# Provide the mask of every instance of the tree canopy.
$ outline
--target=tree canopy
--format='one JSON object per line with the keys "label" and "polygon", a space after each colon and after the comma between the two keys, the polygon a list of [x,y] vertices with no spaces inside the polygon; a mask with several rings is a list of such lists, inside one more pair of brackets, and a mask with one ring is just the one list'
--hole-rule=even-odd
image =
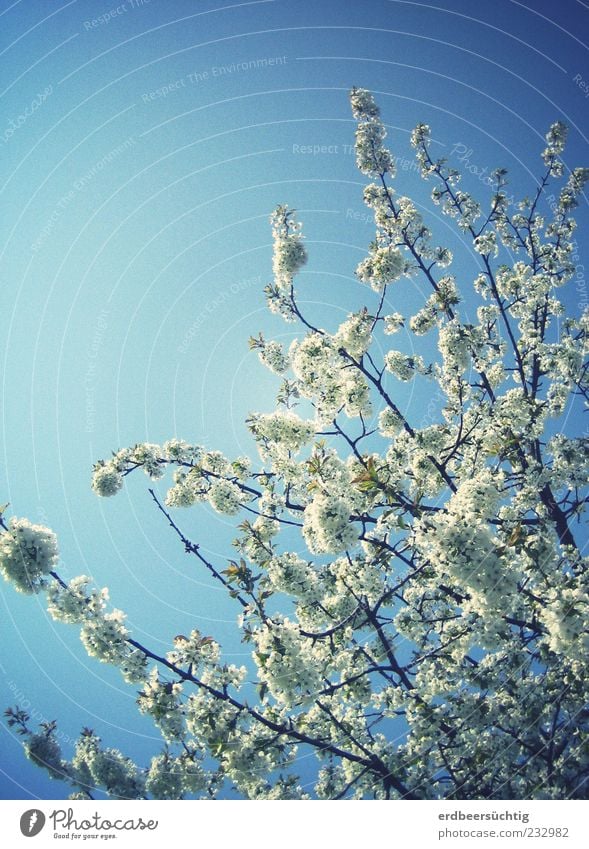
{"label": "tree canopy", "polygon": [[[589,309],[570,316],[558,294],[575,277],[573,213],[589,173],[581,167],[566,174],[562,158],[568,129],[555,122],[546,135],[542,172],[528,199],[508,198],[506,170],[497,169],[483,204],[462,188],[459,172],[432,154],[429,126],[420,123],[410,136],[422,177],[432,184],[431,201],[455,224],[463,242],[477,256],[478,274],[470,280],[448,248],[436,242],[415,201],[394,191],[395,159],[385,144],[386,130],[372,94],[365,89],[351,89],[357,167],[368,179],[363,199],[374,215],[375,238],[356,270],[362,302],[333,333],[318,324],[297,298],[296,277],[308,258],[297,212],[282,204],[272,213],[273,280],[265,289],[269,309],[301,330],[288,349],[260,333],[248,343],[280,381],[274,412],[253,412],[246,423],[258,446],[259,458],[231,457],[178,439],[123,448],[93,467],[92,487],[101,498],[116,495],[128,475],[142,470],[153,482],[166,478],[165,494],[153,483],[152,501],[187,552],[231,597],[251,662],[241,667],[224,662],[218,641],[197,631],[178,635],[164,656],[133,639],[122,612],[85,576],[62,580],[56,534],[23,518],[0,518],[0,572],[20,593],[45,593],[52,618],[78,626],[88,655],[119,667],[126,681],[138,688],[137,708],[151,717],[163,737],[163,749],[140,766],[85,728],[68,758],[59,745],[54,722],[35,729],[19,706],[7,710],[8,723],[23,735],[26,756],[72,787],[72,798],[91,798],[96,787],[116,798],[211,798],[231,788],[248,799],[352,798],[471,799],[586,798],[589,773],[589,582],[584,511],[588,498],[589,440],[567,413],[588,405]],[[183,509],[204,502],[236,521],[235,550],[216,563],[190,537]],[[436,413],[413,421],[398,389],[410,380],[429,388]],[[313,752],[318,760],[313,791],[301,785],[296,754]],[[396,310],[408,281],[420,287],[424,304],[414,316]]]}

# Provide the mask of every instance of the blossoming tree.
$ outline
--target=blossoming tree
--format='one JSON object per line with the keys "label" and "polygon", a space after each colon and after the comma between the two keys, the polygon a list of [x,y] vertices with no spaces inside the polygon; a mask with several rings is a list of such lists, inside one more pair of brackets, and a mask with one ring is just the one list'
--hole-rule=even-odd
{"label": "blossoming tree", "polygon": [[[301,328],[289,350],[261,335],[249,341],[264,365],[282,378],[274,413],[253,413],[247,423],[260,449],[256,464],[180,441],[127,447],[94,467],[92,486],[99,496],[114,496],[128,475],[142,469],[152,480],[172,475],[165,497],[149,492],[182,546],[230,595],[253,662],[247,669],[224,663],[218,642],[195,631],[177,637],[164,657],[132,638],[121,611],[108,608],[108,591],[93,588],[85,575],[66,583],[60,575],[54,532],[21,519],[2,520],[0,571],[20,593],[45,593],[52,618],[79,626],[88,654],[119,667],[126,681],[138,687],[137,709],[151,716],[163,736],[164,747],[147,765],[137,765],[86,728],[68,761],[58,746],[54,722],[33,730],[24,710],[9,708],[7,721],[23,735],[27,757],[72,786],[73,798],[89,798],[98,786],[117,798],[211,797],[230,786],[247,799],[305,799],[296,770],[297,752],[316,753],[314,796],[321,798],[581,798],[587,793],[589,775],[588,558],[583,556],[583,510],[588,498],[589,438],[569,433],[562,425],[565,410],[588,399],[589,311],[567,318],[557,292],[573,277],[572,214],[589,172],[578,168],[563,179],[566,126],[556,122],[548,131],[543,173],[531,198],[515,204],[505,195],[506,171],[495,171],[493,194],[485,210],[461,187],[459,173],[431,155],[429,127],[419,124],[411,138],[423,178],[433,182],[432,199],[455,223],[480,260],[473,286],[446,271],[452,263],[451,250],[435,244],[413,201],[393,191],[394,163],[375,101],[366,89],[351,91],[358,169],[371,179],[363,198],[374,214],[376,236],[356,274],[367,285],[365,302],[332,333],[314,323],[298,302],[294,278],[307,259],[300,224],[285,205],[273,213],[274,279],[266,288],[269,309]],[[213,563],[184,532],[176,508],[190,508],[202,502],[239,521],[234,558]],[[438,423],[419,426],[399,401],[399,385],[428,380],[441,398]],[[388,292],[403,288],[403,278],[415,278],[425,298],[414,316],[387,312]],[[417,337],[432,334],[439,352],[431,360],[382,343],[401,328]],[[476,323],[461,318],[461,300],[476,304]],[[546,203],[546,187],[563,178],[553,207]]]}

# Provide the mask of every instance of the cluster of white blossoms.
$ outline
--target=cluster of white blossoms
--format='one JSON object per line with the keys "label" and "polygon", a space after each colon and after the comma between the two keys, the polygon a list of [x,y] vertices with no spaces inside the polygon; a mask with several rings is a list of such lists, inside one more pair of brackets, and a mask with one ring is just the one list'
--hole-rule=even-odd
{"label": "cluster of white blossoms", "polygon": [[353,114],[358,122],[356,133],[356,142],[355,147],[357,168],[363,173],[369,176],[375,176],[386,172],[393,177],[395,172],[394,161],[389,151],[383,144],[386,134],[386,130],[380,118],[380,112],[372,94],[366,89],[353,89],[351,95],[351,102]]}
{"label": "cluster of white blossoms", "polygon": [[67,763],[62,759],[60,747],[53,734],[44,731],[40,733],[30,734],[25,743],[25,752],[27,757],[35,764],[47,770],[50,776],[57,779],[64,778],[68,773]]}
{"label": "cluster of white blossoms", "polygon": [[[142,467],[144,471],[151,479],[156,480],[163,476],[165,470],[164,465],[167,459],[159,445],[148,443],[139,443],[132,448],[124,449],[116,453],[110,461],[100,461],[95,465],[93,474],[92,487],[98,495],[106,497],[116,494],[121,488],[123,474],[130,469],[137,467]],[[177,454],[178,448],[174,441],[172,450]]]}
{"label": "cluster of white blossoms", "polygon": [[90,731],[81,735],[76,745],[75,753],[70,766],[72,782],[91,792],[95,787],[104,787],[111,796],[120,799],[135,799],[144,797],[144,777],[132,760],[124,756],[119,750],[112,748],[101,749],[100,744],[100,738]]}
{"label": "cluster of white blossoms", "polygon": [[[307,261],[300,223],[284,204],[272,215],[274,280],[265,288],[269,309],[300,328],[289,346],[258,334],[249,347],[279,380],[275,410],[251,413],[246,421],[260,454],[253,462],[176,439],[124,448],[94,466],[92,488],[103,497],[119,492],[126,477],[141,468],[152,482],[149,492],[191,556],[232,599],[244,645],[245,665],[225,662],[218,641],[192,628],[157,655],[132,638],[122,611],[108,609],[108,594],[82,575],[66,584],[56,571],[57,549],[53,532],[22,520],[0,521],[0,572],[22,592],[46,591],[50,616],[79,626],[88,654],[119,668],[127,681],[139,684],[138,710],[152,718],[166,745],[143,770],[85,730],[70,762],[63,758],[51,723],[34,735],[22,711],[8,711],[9,721],[25,735],[28,757],[87,796],[98,786],[117,798],[207,798],[233,791],[249,799],[306,799],[297,775],[297,753],[315,751],[321,763],[312,795],[321,798],[585,798],[589,784],[589,557],[583,556],[589,485],[589,438],[575,434],[575,414],[589,399],[589,308],[567,317],[571,298],[558,292],[575,278],[578,249],[571,211],[580,204],[589,169],[574,169],[559,192],[552,183],[564,173],[565,125],[553,124],[546,137],[545,170],[531,197],[518,202],[507,196],[505,170],[490,173],[491,190],[484,206],[463,189],[459,172],[433,156],[430,127],[420,123],[410,136],[421,174],[433,184],[431,199],[458,229],[464,257],[473,268],[453,267],[453,251],[435,241],[416,201],[390,187],[395,159],[385,145],[386,130],[371,92],[357,88],[351,91],[358,168],[371,179],[363,198],[374,217],[375,236],[356,272],[361,300],[320,326],[297,295],[296,277]],[[228,556],[208,555],[174,521],[172,509],[203,504],[236,520],[237,532]],[[429,390],[421,410],[412,387]],[[402,330],[404,338],[392,349],[387,337]]]}
{"label": "cluster of white blossoms", "polygon": [[385,366],[395,377],[404,382],[412,380],[418,374],[427,374],[427,369],[423,360],[420,354],[407,355],[399,351],[391,350],[385,355]]}
{"label": "cluster of white blossoms", "polygon": [[287,618],[281,619],[274,618],[252,634],[255,644],[254,659],[258,669],[258,678],[267,685],[269,692],[283,705],[303,704],[313,698],[314,692],[320,688],[325,665],[330,655],[328,647],[320,645],[312,646],[308,639],[301,636],[299,626]]}
{"label": "cluster of white blossoms", "polygon": [[140,712],[151,716],[167,743],[172,743],[181,739],[185,732],[185,726],[182,709],[180,709],[183,686],[181,682],[167,682],[162,680],[157,668],[153,668],[144,684],[137,701]]}
{"label": "cluster of white blossoms", "polygon": [[489,519],[496,514],[504,478],[502,472],[494,476],[489,468],[483,468],[475,477],[464,479],[448,502],[445,509],[422,519],[414,525],[414,547],[458,588],[459,594],[466,592],[471,601],[463,606],[482,615],[488,615],[493,611],[508,609],[517,590],[518,574],[513,556],[500,541],[489,525]]}
{"label": "cluster of white blossoms", "polygon": [[384,437],[393,438],[397,436],[403,428],[404,424],[404,420],[399,412],[388,407],[380,412],[378,420],[379,430]]}
{"label": "cluster of white blossoms", "polygon": [[285,207],[278,207],[272,218],[274,243],[273,266],[275,281],[281,285],[290,285],[294,276],[305,263],[307,259],[300,233],[300,224],[292,219],[292,212]]}
{"label": "cluster of white blossoms", "polygon": [[72,624],[82,624],[80,638],[89,655],[103,662],[118,666],[125,680],[130,683],[142,682],[147,674],[147,657],[139,650],[130,644],[128,630],[124,624],[125,614],[119,610],[105,611],[109,595],[107,588],[100,590],[90,586],[91,579],[87,576],[81,575],[72,579],[69,584],[55,581],[47,585],[46,590],[48,612],[54,620]]}
{"label": "cluster of white blossoms", "polygon": [[375,247],[363,261],[357,266],[356,275],[361,281],[369,283],[375,291],[381,291],[388,284],[400,278],[406,272],[406,262],[402,253],[396,246],[390,246]]}
{"label": "cluster of white blossoms", "polygon": [[[190,695],[186,703],[186,720],[188,729],[218,761],[217,785],[228,780],[237,791],[247,799],[283,799],[306,798],[295,775],[278,775],[279,771],[287,770],[296,761],[297,745],[289,745],[287,738],[276,734],[276,727],[287,715],[286,707],[274,704],[267,708],[258,708],[269,721],[270,728],[261,723],[247,725],[247,711],[241,711],[227,699],[219,701],[202,689]],[[265,681],[260,684],[260,690],[269,691]],[[274,627],[273,623],[268,623],[269,628]],[[257,663],[265,662],[263,657]]]}
{"label": "cluster of white blossoms", "polygon": [[124,477],[137,468],[142,468],[151,479],[158,479],[164,476],[167,467],[176,467],[173,476],[173,484],[167,491],[165,502],[169,507],[189,507],[198,502],[208,502],[216,512],[234,516],[240,509],[242,504],[251,498],[243,488],[243,483],[250,477],[251,463],[248,458],[241,457],[231,462],[220,451],[204,451],[201,446],[191,445],[181,440],[173,439],[162,446],[144,443],[118,451],[110,461],[99,461],[94,468],[92,485],[97,494],[103,496],[113,495],[121,489]]}
{"label": "cluster of white blossoms", "polygon": [[0,572],[6,580],[11,582],[19,592],[29,594],[37,592],[46,585],[46,576],[55,568],[58,558],[57,538],[53,532],[44,526],[33,524],[25,518],[11,518],[5,532],[0,534]]}
{"label": "cluster of white blossoms", "polygon": [[308,798],[296,782],[296,778],[292,776],[287,779],[280,777],[274,786],[269,784],[267,777],[278,770],[293,766],[296,760],[296,748],[289,746],[287,757],[275,746],[270,746],[268,737],[250,734],[241,736],[239,744],[227,748],[223,756],[223,770],[246,797],[251,800],[296,799]]}
{"label": "cluster of white blossoms", "polygon": [[549,441],[548,450],[552,457],[551,479],[561,486],[566,486],[570,488],[583,486],[589,484],[589,438],[585,436],[578,438],[570,438],[562,434],[558,434]]}
{"label": "cluster of white blossoms", "polygon": [[145,790],[155,799],[182,799],[188,794],[197,794],[205,791],[210,784],[210,777],[199,762],[187,752],[175,757],[167,751],[153,758],[145,782]]}
{"label": "cluster of white blossoms", "polygon": [[358,532],[350,520],[351,507],[346,499],[324,494],[318,493],[304,511],[303,535],[310,552],[314,554],[338,553],[354,545],[357,541]]}
{"label": "cluster of white blossoms", "polygon": [[494,231],[490,230],[474,238],[473,245],[474,249],[479,253],[485,255],[490,255],[494,257],[498,256],[499,249],[497,243],[496,235]]}
{"label": "cluster of white blossoms", "polygon": [[384,331],[386,334],[391,335],[399,331],[400,328],[404,326],[404,318],[402,314],[396,312],[384,316]]}
{"label": "cluster of white blossoms", "polygon": [[545,164],[549,166],[551,176],[556,177],[562,176],[564,166],[559,157],[563,151],[566,143],[568,132],[567,126],[561,122],[555,122],[550,127],[546,137],[547,145],[542,154]]}
{"label": "cluster of white blossoms", "polygon": [[432,190],[431,196],[434,203],[439,204],[444,214],[456,220],[459,228],[464,231],[469,231],[481,216],[481,211],[480,204],[467,192],[459,190],[455,192],[453,197],[441,189],[436,185]]}
{"label": "cluster of white blossoms", "polygon": [[193,629],[188,636],[178,635],[174,640],[174,650],[167,653],[167,659],[178,666],[191,665],[195,672],[203,666],[209,664],[215,665],[219,661],[220,653],[220,647],[213,638],[202,635],[197,629]]}
{"label": "cluster of white blossoms", "polygon": [[119,666],[122,674],[126,681],[133,683],[145,680],[147,663],[145,655],[131,646],[127,640],[128,631],[124,624],[125,614],[121,611],[116,609],[101,616],[90,617],[85,620],[80,633],[81,640],[89,656],[96,657],[99,661]]}
{"label": "cluster of white blossoms", "polygon": [[88,589],[91,581],[90,577],[81,575],[72,579],[66,587],[55,581],[46,588],[48,611],[53,619],[71,624],[77,624],[89,619],[96,619],[102,616],[109,595],[107,587],[100,590],[94,588]]}
{"label": "cluster of white blossoms", "polygon": [[383,592],[384,577],[382,569],[371,557],[360,554],[354,558],[346,557],[339,557],[329,564],[328,569],[333,582],[331,586],[331,593],[347,599],[352,591],[356,597],[365,597],[370,604],[376,604]]}
{"label": "cluster of white blossoms", "polygon": [[262,514],[253,523],[247,522],[241,523],[241,535],[232,542],[239,552],[247,556],[252,562],[257,563],[266,559],[272,549],[272,540],[280,531],[280,522],[264,512],[268,509],[264,504],[264,500],[260,499],[259,509]]}
{"label": "cluster of white blossoms", "polygon": [[334,344],[339,348],[343,348],[354,358],[359,359],[367,352],[372,342],[372,332],[374,324],[374,318],[368,314],[367,309],[364,309],[358,313],[349,315],[346,321],[340,325],[334,337]]}
{"label": "cluster of white blossoms", "polygon": [[194,464],[198,462],[202,453],[200,446],[191,446],[182,440],[172,439],[162,446],[151,443],[139,443],[132,447],[118,450],[109,461],[100,460],[94,465],[92,480],[92,488],[99,496],[106,497],[114,495],[122,488],[124,476],[139,466],[151,479],[156,480],[164,476],[166,463],[179,464]]}
{"label": "cluster of white blossoms", "polygon": [[540,611],[540,618],[547,631],[546,641],[549,648],[557,654],[564,654],[574,659],[586,654],[589,649],[589,595],[586,590],[579,587],[568,587],[564,586],[553,592],[548,604]]}
{"label": "cluster of white blossoms", "polygon": [[255,438],[261,453],[262,457],[271,456],[277,451],[290,452],[297,452],[315,436],[316,426],[314,422],[304,420],[292,411],[286,410],[268,414],[254,413],[248,420],[248,426]]}
{"label": "cluster of white blossoms", "polygon": [[123,480],[121,475],[114,463],[110,462],[99,465],[94,471],[92,483],[92,487],[99,496],[108,497],[114,495],[122,488]]}
{"label": "cluster of white blossoms", "polygon": [[371,407],[369,390],[365,377],[358,369],[350,368],[348,359],[340,353],[336,340],[326,334],[312,332],[300,341],[296,340],[291,344],[290,353],[293,372],[298,381],[297,386],[300,395],[314,403],[320,423],[330,423],[342,408],[347,416],[351,418],[369,414]]}
{"label": "cluster of white blossoms", "polygon": [[281,344],[275,340],[265,341],[260,333],[260,339],[250,339],[250,348],[259,348],[259,358],[262,364],[275,374],[282,374],[288,369],[288,358]]}
{"label": "cluster of white blossoms", "polygon": [[235,515],[240,509],[243,498],[242,492],[238,485],[231,481],[222,479],[218,479],[213,481],[208,491],[208,501],[215,511],[227,515]]}
{"label": "cluster of white blossoms", "polygon": [[440,205],[444,214],[456,220],[458,227],[464,231],[471,230],[481,214],[480,204],[467,192],[456,188],[462,177],[456,169],[448,168],[444,160],[433,160],[430,153],[431,139],[430,126],[423,124],[418,124],[411,136],[411,143],[416,151],[416,157],[420,167],[422,177],[426,180],[430,178],[442,178],[442,183],[434,185],[431,195],[434,204]]}
{"label": "cluster of white blossoms", "polygon": [[476,328],[463,326],[459,321],[453,319],[440,328],[438,346],[443,359],[443,368],[445,375],[454,372],[461,374],[467,370],[473,361],[478,341],[475,336]]}
{"label": "cluster of white blossoms", "polygon": [[451,274],[438,280],[435,291],[430,295],[425,304],[409,321],[409,327],[416,336],[422,336],[438,325],[446,314],[461,301],[455,279]]}
{"label": "cluster of white blossoms", "polygon": [[[533,292],[537,295],[547,294],[547,280],[545,275],[534,275],[532,267],[522,261],[518,261],[512,266],[502,266],[496,271],[495,280],[497,290],[502,297],[525,304],[524,292],[527,297]],[[538,283],[542,288],[539,292],[536,288]],[[486,284],[487,278],[483,276],[483,280]]]}
{"label": "cluster of white blossoms", "polygon": [[287,206],[278,206],[271,217],[274,244],[273,257],[273,267],[274,277],[273,282],[265,288],[268,306],[271,311],[279,314],[287,321],[295,321],[295,311],[292,299],[292,286],[294,276],[307,261],[307,256],[301,232],[301,225],[294,217],[294,210],[290,210]]}
{"label": "cluster of white blossoms", "polygon": [[293,552],[286,552],[270,559],[267,563],[267,575],[269,583],[275,591],[285,593],[298,600],[302,600],[309,604],[320,601],[323,593],[319,577],[312,564]]}
{"label": "cluster of white blossoms", "polygon": [[174,484],[167,492],[165,501],[167,506],[172,507],[189,507],[200,501],[206,501],[210,489],[210,485],[207,479],[203,477],[200,469],[192,469],[187,472],[181,469],[177,469],[173,475]]}

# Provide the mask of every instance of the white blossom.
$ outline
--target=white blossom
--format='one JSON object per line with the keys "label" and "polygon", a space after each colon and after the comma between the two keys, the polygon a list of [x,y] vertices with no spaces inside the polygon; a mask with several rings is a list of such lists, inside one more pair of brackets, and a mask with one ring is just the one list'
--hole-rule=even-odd
{"label": "white blossom", "polygon": [[313,500],[305,509],[304,518],[303,534],[308,547],[311,553],[338,553],[353,545],[357,537],[357,533],[350,521],[350,509],[345,500],[327,496],[320,493],[315,496]]}
{"label": "white blossom", "polygon": [[401,251],[396,247],[378,247],[370,253],[368,257],[359,264],[356,271],[358,278],[362,281],[370,283],[373,289],[380,292],[384,286],[400,278],[406,270],[405,260]]}
{"label": "white blossom", "polygon": [[427,371],[421,355],[406,355],[399,351],[390,350],[386,355],[385,360],[386,368],[400,380],[405,382],[413,379],[419,373],[423,374]]}
{"label": "white blossom", "polygon": [[218,479],[213,481],[208,492],[208,498],[209,502],[215,511],[223,514],[232,515],[236,514],[239,510],[243,499],[242,493],[238,486],[230,480]]}
{"label": "white blossom", "polygon": [[26,594],[35,593],[45,584],[45,577],[57,564],[58,556],[57,539],[54,533],[46,527],[33,524],[26,519],[11,518],[7,530],[0,534],[0,571],[5,579],[11,582],[18,591]]}
{"label": "white blossom", "polygon": [[404,320],[403,316],[400,313],[396,312],[384,316],[384,332],[387,334],[394,334],[403,326]]}
{"label": "white blossom", "polygon": [[290,452],[298,452],[304,445],[310,441],[315,432],[315,423],[303,420],[292,411],[277,412],[269,414],[253,414],[248,421],[249,427],[259,445],[263,456],[272,450],[272,446],[276,446]]}
{"label": "white blossom", "polygon": [[117,493],[122,487],[123,483],[122,476],[112,461],[100,465],[95,468],[92,481],[92,487],[97,494],[103,497],[111,496]]}

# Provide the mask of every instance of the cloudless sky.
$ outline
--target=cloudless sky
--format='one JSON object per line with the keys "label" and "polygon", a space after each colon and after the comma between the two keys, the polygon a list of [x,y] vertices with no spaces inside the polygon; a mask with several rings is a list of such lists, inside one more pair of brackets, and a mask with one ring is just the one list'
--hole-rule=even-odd
{"label": "cloudless sky", "polygon": [[[256,0],[244,3],[148,0],[121,3],[6,0],[0,3],[0,269],[2,288],[0,316],[1,406],[0,502],[10,501],[9,513],[46,524],[58,533],[64,579],[83,573],[110,589],[113,604],[125,610],[134,636],[158,652],[169,651],[174,634],[196,628],[219,638],[228,661],[242,663],[249,655],[235,627],[236,607],[190,561],[149,500],[145,475],[133,475],[115,499],[98,499],[89,488],[92,464],[120,447],[178,437],[224,451],[230,457],[255,451],[244,421],[251,410],[271,411],[277,383],[246,344],[259,331],[288,343],[295,330],[267,313],[262,289],[271,276],[270,211],[282,201],[298,209],[311,257],[299,285],[307,309],[332,331],[354,307],[373,304],[373,293],[355,281],[354,270],[374,233],[362,202],[363,177],[356,171],[352,151],[354,128],[346,94],[352,85],[370,88],[377,96],[399,166],[396,189],[427,205],[428,192],[411,163],[410,132],[419,121],[432,125],[435,152],[465,172],[464,185],[484,201],[489,195],[483,176],[498,166],[507,167],[515,196],[533,192],[546,128],[559,119],[571,126],[566,165],[588,165],[588,7],[576,0],[478,3],[456,0],[433,3],[404,0]],[[58,718],[66,755],[83,725],[143,764],[161,747],[161,737],[136,709],[134,688],[124,684],[118,672],[87,657],[74,626],[55,624],[44,611],[43,597],[20,597],[3,581],[0,586],[0,708],[19,701],[38,720]],[[0,798],[64,798],[70,790],[27,762],[18,739],[4,725],[0,729]],[[232,525],[205,506],[176,514],[180,527],[218,563],[231,552]],[[438,238],[462,257],[454,272],[466,283],[477,274],[477,257],[430,204],[427,219]],[[390,293],[390,307],[410,315],[424,300],[417,283],[406,282]],[[415,421],[427,415],[428,391],[396,387]],[[581,272],[566,295],[571,314],[588,301]],[[587,209],[579,209],[580,246],[587,243]]]}

